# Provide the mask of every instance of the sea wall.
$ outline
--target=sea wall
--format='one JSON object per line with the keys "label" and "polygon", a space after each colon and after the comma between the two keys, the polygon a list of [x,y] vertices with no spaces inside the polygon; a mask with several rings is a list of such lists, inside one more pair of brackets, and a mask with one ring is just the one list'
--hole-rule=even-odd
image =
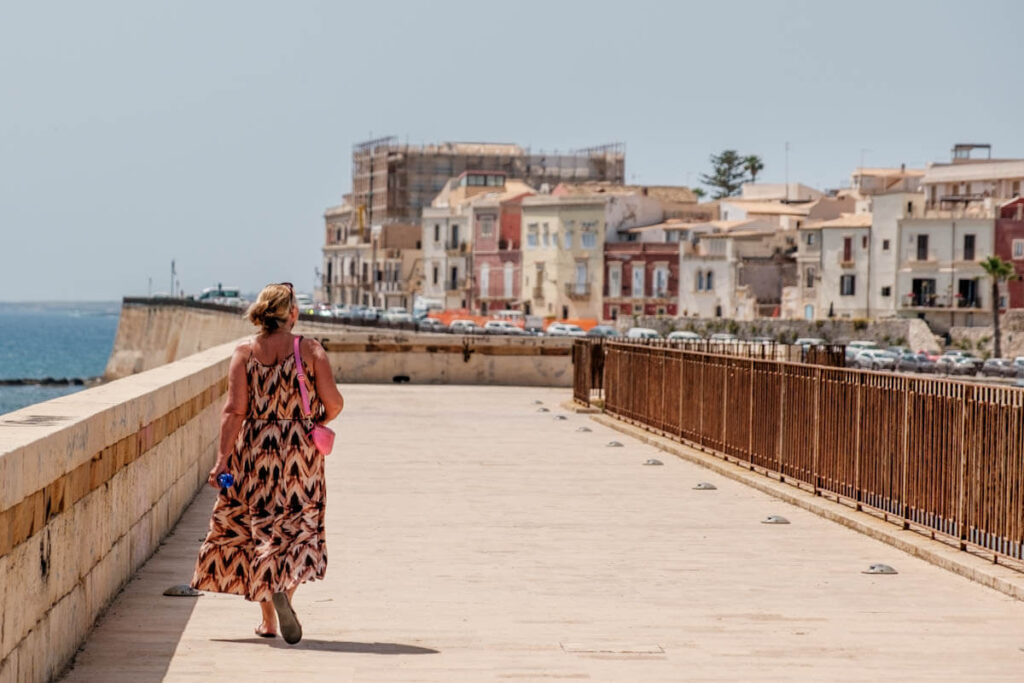
{"label": "sea wall", "polygon": [[[320,340],[328,351],[336,381],[344,383],[372,383],[402,381],[417,383],[489,384],[571,387],[571,340],[563,338],[488,336],[462,336],[343,325],[334,321],[304,315],[296,327],[296,332]],[[169,299],[125,299],[113,350],[105,372],[105,378],[123,377],[171,362],[215,345],[252,335],[256,330],[237,309]]]}
{"label": "sea wall", "polygon": [[0,683],[52,680],[66,666],[98,616],[132,574],[153,553],[202,485],[214,460],[229,359],[233,344],[226,344],[149,371],[0,416],[0,662]]}

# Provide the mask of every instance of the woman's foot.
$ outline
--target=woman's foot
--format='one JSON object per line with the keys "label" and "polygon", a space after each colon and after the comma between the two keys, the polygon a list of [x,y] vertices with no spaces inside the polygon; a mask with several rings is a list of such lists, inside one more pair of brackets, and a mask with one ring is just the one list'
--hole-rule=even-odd
{"label": "woman's foot", "polygon": [[263,621],[254,630],[255,635],[264,638],[275,638],[277,635],[276,630],[276,626]]}
{"label": "woman's foot", "polygon": [[302,628],[293,609],[289,599],[289,595],[283,592],[273,593],[272,600],[273,606],[276,612],[280,626],[283,639],[289,644],[294,644],[299,642],[302,637]]}

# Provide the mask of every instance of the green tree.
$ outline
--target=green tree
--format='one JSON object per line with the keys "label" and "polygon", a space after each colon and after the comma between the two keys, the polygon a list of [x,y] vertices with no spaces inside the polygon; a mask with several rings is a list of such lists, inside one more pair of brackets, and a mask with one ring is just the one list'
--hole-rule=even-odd
{"label": "green tree", "polygon": [[710,156],[713,171],[709,174],[701,174],[701,182],[714,190],[713,198],[718,199],[735,195],[739,191],[746,176],[744,161],[735,150],[724,150],[721,154]]}
{"label": "green tree", "polygon": [[991,293],[994,334],[994,357],[1001,357],[1001,341],[999,311],[999,287],[1000,283],[1016,279],[1017,277],[1013,264],[996,256],[990,256],[980,264],[992,281],[992,288]]}
{"label": "green tree", "polygon": [[691,191],[698,200],[703,199],[707,192],[703,188],[697,187],[693,187],[695,188],[691,188]]}
{"label": "green tree", "polygon": [[749,175],[751,182],[756,182],[757,175],[765,168],[762,159],[756,155],[748,155],[743,160],[744,168]]}

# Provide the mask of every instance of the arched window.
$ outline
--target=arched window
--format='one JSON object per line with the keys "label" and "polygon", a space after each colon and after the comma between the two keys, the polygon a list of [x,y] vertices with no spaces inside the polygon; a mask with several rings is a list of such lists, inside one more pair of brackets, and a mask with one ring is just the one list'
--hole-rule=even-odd
{"label": "arched window", "polygon": [[708,270],[706,277],[706,289],[709,291],[713,290],[713,271]]}
{"label": "arched window", "polygon": [[704,275],[703,271],[697,271],[697,280],[696,287],[697,291],[704,291]]}

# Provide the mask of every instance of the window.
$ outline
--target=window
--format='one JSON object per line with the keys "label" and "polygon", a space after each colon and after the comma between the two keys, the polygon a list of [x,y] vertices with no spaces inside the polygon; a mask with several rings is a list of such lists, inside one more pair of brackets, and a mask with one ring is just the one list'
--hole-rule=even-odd
{"label": "window", "polygon": [[459,224],[452,224],[451,229],[451,235],[450,248],[454,249],[458,248],[459,240]]}
{"label": "window", "polygon": [[480,276],[479,286],[480,296],[484,298],[489,296],[490,266],[485,263],[480,268]]}
{"label": "window", "polygon": [[484,237],[491,237],[493,233],[494,222],[494,218],[491,216],[486,216],[481,218],[481,235]]}
{"label": "window", "polygon": [[906,213],[909,217],[913,215],[913,204],[911,201],[907,201]]}
{"label": "window", "polygon": [[921,261],[928,261],[928,235],[923,234],[921,235],[917,235],[916,240],[916,260]]}
{"label": "window", "polygon": [[1019,259],[1024,258],[1024,239],[1014,239],[1012,242],[1012,257],[1015,259]]}
{"label": "window", "polygon": [[654,289],[653,295],[658,298],[663,298],[667,296],[668,290],[668,269],[663,266],[655,267],[654,276],[654,281],[653,285]]}
{"label": "window", "polygon": [[621,264],[616,263],[608,265],[608,297],[621,297]]}
{"label": "window", "polygon": [[644,293],[644,287],[645,273],[642,265],[638,264],[633,264],[632,269],[632,296],[636,298],[643,297]]}
{"label": "window", "polygon": [[697,291],[704,291],[704,271],[698,271],[697,276],[696,287]]}
{"label": "window", "polygon": [[527,235],[527,248],[534,248],[538,247],[539,242],[538,237],[538,232],[535,226],[529,229]]}
{"label": "window", "polygon": [[890,249],[890,240],[886,239],[885,238],[882,242],[882,250],[885,251],[889,251]]}
{"label": "window", "polygon": [[852,261],[852,237],[844,237],[843,240],[843,254],[842,261],[848,263]]}
{"label": "window", "polygon": [[503,282],[505,298],[511,298],[514,296],[513,291],[514,265],[511,261],[504,264]]}
{"label": "window", "polygon": [[713,271],[708,271],[706,275],[705,284],[706,282],[706,290],[711,291],[714,289],[713,284]]}
{"label": "window", "polygon": [[862,236],[862,249],[867,249],[868,245],[868,238],[866,235]]}
{"label": "window", "polygon": [[968,261],[973,261],[975,258],[975,234],[964,234],[963,256],[963,260]]}
{"label": "window", "polygon": [[586,249],[591,249],[596,247],[596,233],[592,231],[586,231],[581,234],[582,247]]}
{"label": "window", "polygon": [[805,269],[805,284],[806,288],[810,289],[814,289],[815,283],[816,269],[812,266]]}
{"label": "window", "polygon": [[806,236],[806,244],[809,246],[815,246],[815,232],[808,232]]}
{"label": "window", "polygon": [[891,295],[891,286],[885,286],[881,288],[881,296],[884,297],[890,297]]}
{"label": "window", "polygon": [[543,227],[543,247],[549,247],[551,243],[550,240],[550,233],[548,224],[544,222]]}
{"label": "window", "polygon": [[573,248],[573,231],[567,229],[564,234],[564,247],[567,251]]}
{"label": "window", "polygon": [[575,292],[578,294],[587,294],[588,276],[588,269],[586,260],[577,261],[575,267]]}
{"label": "window", "polygon": [[434,229],[434,242],[440,242],[441,238],[440,233],[441,227],[439,224],[435,224]]}
{"label": "window", "polygon": [[840,278],[840,294],[843,296],[851,296],[855,294],[855,276],[851,274],[849,275],[842,275]]}

